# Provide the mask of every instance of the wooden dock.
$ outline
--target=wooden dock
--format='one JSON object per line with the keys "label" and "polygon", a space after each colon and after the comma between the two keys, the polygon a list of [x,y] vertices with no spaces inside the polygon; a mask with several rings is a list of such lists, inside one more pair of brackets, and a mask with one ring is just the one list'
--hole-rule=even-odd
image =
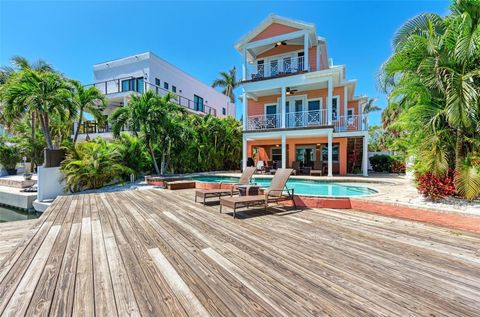
{"label": "wooden dock", "polygon": [[219,214],[217,206],[204,206],[194,203],[193,191],[138,190],[114,193],[78,195],[61,197],[38,219],[31,223],[28,232],[0,263],[0,312],[5,316],[305,316],[478,316],[480,309],[480,235],[349,210],[306,209],[299,212],[281,212],[265,213],[261,210],[237,213],[241,219],[233,219],[231,214]]}

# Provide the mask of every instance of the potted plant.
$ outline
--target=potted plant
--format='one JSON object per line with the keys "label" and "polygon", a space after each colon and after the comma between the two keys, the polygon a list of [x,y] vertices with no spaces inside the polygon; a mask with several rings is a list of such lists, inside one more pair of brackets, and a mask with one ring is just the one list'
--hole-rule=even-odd
{"label": "potted plant", "polygon": [[25,173],[23,174],[24,180],[31,180],[33,175],[32,173]]}
{"label": "potted plant", "polygon": [[2,165],[6,170],[9,176],[10,175],[16,175],[17,171],[16,169],[16,165],[20,162],[22,157],[21,156],[20,149],[15,145],[11,145],[3,144],[1,145],[0,146],[0,165]]}

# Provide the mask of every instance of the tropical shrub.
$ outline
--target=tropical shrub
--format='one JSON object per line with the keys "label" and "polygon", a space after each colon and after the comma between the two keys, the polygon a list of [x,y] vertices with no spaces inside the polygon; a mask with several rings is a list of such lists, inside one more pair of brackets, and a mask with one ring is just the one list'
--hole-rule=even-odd
{"label": "tropical shrub", "polygon": [[455,174],[453,170],[449,170],[449,172],[443,175],[438,176],[431,172],[428,172],[421,175],[416,175],[417,186],[418,192],[425,197],[435,201],[445,197],[450,196],[456,195],[454,180]]}
{"label": "tropical shrub", "polygon": [[22,157],[20,149],[17,145],[11,144],[2,143],[1,145],[0,143],[0,165],[1,165],[6,169],[15,169],[17,163],[21,162]]}
{"label": "tropical shrub", "polygon": [[405,162],[401,159],[394,159],[392,162],[391,167],[391,171],[389,172],[400,174],[404,174],[406,171],[406,166]]}
{"label": "tropical shrub", "polygon": [[480,144],[478,136],[480,117],[480,0],[454,0],[450,7],[450,14],[444,17],[431,13],[421,14],[409,20],[397,31],[393,40],[393,54],[382,66],[380,73],[380,83],[388,95],[389,104],[382,115],[384,126],[395,139],[393,143],[395,150],[402,149],[407,156],[416,157],[415,170],[422,175],[430,172],[438,177],[446,174],[449,169],[456,169],[455,184],[458,194],[470,199],[480,196],[480,188],[478,178],[478,168],[470,157],[476,153],[480,153]]}
{"label": "tropical shrub", "polygon": [[99,188],[116,181],[120,181],[124,175],[128,175],[132,172],[128,167],[124,166],[120,163],[121,156],[119,151],[113,144],[101,139],[96,139],[91,142],[85,142],[76,144],[74,150],[67,153],[67,158],[61,163],[61,168],[66,184],[66,189],[72,192],[77,192],[82,190]]}
{"label": "tropical shrub", "polygon": [[369,159],[372,167],[373,171],[378,172],[391,172],[392,168],[392,164],[394,160],[392,156],[388,155],[382,155],[378,154],[373,156]]}
{"label": "tropical shrub", "polygon": [[[124,132],[120,134],[119,138],[115,140],[114,145],[119,155],[119,162],[124,166],[128,168],[131,173],[138,176],[144,172],[150,171],[152,167],[150,158],[148,152],[147,148],[143,142],[139,138],[134,136],[127,132]],[[126,178],[130,175],[125,175]]]}

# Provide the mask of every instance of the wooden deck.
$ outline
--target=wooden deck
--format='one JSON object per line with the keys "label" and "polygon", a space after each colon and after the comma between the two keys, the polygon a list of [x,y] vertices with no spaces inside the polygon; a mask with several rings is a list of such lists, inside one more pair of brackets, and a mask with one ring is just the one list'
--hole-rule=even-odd
{"label": "wooden deck", "polygon": [[59,198],[30,228],[34,233],[26,236],[0,264],[0,312],[6,316],[128,316],[346,316],[478,316],[480,311],[480,235],[360,212],[319,209],[310,209],[297,212],[266,213],[259,211],[239,212],[240,219],[233,220],[230,214],[218,214],[218,206],[204,207],[193,202],[193,191],[138,190],[114,193],[68,196]]}

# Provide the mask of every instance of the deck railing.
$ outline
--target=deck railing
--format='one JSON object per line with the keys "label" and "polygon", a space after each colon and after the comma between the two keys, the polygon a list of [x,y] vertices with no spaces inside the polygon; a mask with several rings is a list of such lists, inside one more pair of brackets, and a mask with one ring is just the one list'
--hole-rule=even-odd
{"label": "deck railing", "polygon": [[294,57],[288,56],[290,57],[282,57],[277,59],[265,60],[261,63],[256,62],[256,65],[251,68],[251,74],[249,79],[254,80],[258,80],[266,78],[283,76],[284,75],[292,74],[303,71],[305,70],[304,57],[302,56]]}
{"label": "deck railing", "polygon": [[195,104],[194,101],[177,93],[171,91],[162,87],[152,84],[142,77],[131,77],[126,77],[104,81],[100,81],[86,86],[94,86],[98,89],[105,95],[109,95],[126,92],[131,93],[142,93],[147,90],[153,90],[160,95],[164,95],[169,92],[175,94],[174,102],[190,110],[206,114],[217,115],[216,109],[207,105]]}
{"label": "deck railing", "polygon": [[[290,112],[285,115],[285,128],[295,128],[316,127],[329,126],[333,125],[335,131],[339,132],[344,131],[363,131],[368,129],[368,126],[366,116],[361,115],[341,116],[334,117],[331,124],[328,123],[327,111],[325,109],[321,110]],[[282,128],[282,117],[280,113],[270,114],[249,116],[247,122],[247,131],[257,131],[274,129],[278,129]]]}

